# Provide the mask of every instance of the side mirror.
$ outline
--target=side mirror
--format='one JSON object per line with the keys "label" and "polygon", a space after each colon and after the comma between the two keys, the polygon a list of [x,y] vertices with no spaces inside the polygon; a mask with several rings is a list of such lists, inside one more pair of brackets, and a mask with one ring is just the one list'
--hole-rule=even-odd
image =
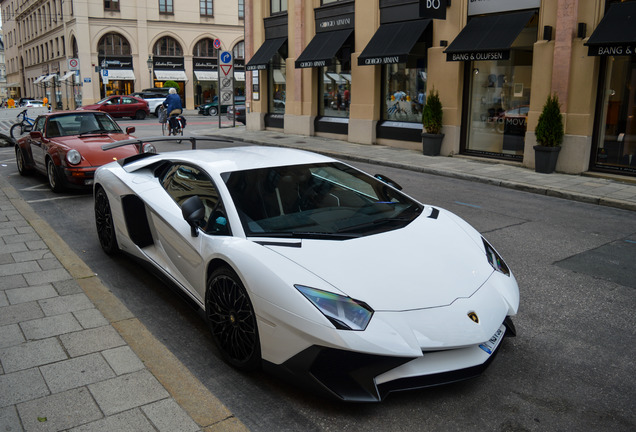
{"label": "side mirror", "polygon": [[30,138],[33,139],[42,139],[42,132],[40,131],[31,131],[29,134]]}
{"label": "side mirror", "polygon": [[200,198],[196,195],[189,198],[183,203],[181,207],[184,220],[190,225],[191,229],[191,234],[194,238],[198,236],[198,228],[203,220],[205,216],[205,209],[203,204]]}
{"label": "side mirror", "polygon": [[393,187],[398,190],[402,190],[404,188],[397,183],[392,180],[386,176],[380,174],[376,174],[374,177],[379,180]]}
{"label": "side mirror", "polygon": [[129,134],[129,135],[134,133],[136,129],[134,126],[128,126],[126,129],[126,133]]}

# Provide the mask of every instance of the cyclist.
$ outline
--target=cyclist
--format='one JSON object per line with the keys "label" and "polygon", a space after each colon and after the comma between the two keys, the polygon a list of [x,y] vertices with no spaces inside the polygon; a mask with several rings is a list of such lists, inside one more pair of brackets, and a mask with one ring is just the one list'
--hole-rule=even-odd
{"label": "cyclist", "polygon": [[168,118],[169,126],[171,130],[175,128],[176,124],[175,125],[176,119],[174,118],[182,113],[182,106],[180,97],[174,87],[170,87],[168,95],[164,101],[163,106],[167,107]]}

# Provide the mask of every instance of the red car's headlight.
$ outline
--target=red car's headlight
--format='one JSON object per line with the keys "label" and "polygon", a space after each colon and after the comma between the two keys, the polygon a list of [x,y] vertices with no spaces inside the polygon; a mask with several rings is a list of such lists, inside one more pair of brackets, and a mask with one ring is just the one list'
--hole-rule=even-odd
{"label": "red car's headlight", "polygon": [[68,151],[66,155],[66,159],[68,163],[72,165],[76,165],[80,163],[82,158],[78,150],[73,149],[69,151]]}

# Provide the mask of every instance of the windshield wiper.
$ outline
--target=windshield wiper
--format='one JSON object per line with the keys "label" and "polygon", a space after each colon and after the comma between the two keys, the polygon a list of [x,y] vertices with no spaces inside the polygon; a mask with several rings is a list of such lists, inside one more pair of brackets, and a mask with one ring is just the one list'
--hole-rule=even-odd
{"label": "windshield wiper", "polygon": [[247,236],[252,237],[261,237],[284,238],[313,239],[336,240],[344,240],[361,237],[356,234],[346,234],[335,232],[323,232],[301,231],[295,231],[293,232],[288,232],[252,233]]}
{"label": "windshield wiper", "polygon": [[79,134],[80,136],[84,135],[99,134],[106,134],[109,132],[103,129],[98,129],[96,130],[84,132]]}

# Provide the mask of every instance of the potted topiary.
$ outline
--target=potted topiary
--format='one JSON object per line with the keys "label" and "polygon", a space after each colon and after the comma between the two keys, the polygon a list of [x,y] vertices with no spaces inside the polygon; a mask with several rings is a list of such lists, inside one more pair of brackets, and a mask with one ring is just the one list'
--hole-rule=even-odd
{"label": "potted topiary", "polygon": [[169,80],[165,82],[164,81],[163,87],[166,88],[172,87],[176,88],[177,92],[181,91],[180,90],[180,87],[178,83],[174,81],[170,80]]}
{"label": "potted topiary", "polygon": [[437,91],[433,88],[429,93],[422,111],[422,122],[424,129],[422,136],[422,146],[424,155],[433,156],[439,155],[444,134],[441,133],[442,127],[442,120],[443,114],[442,105]]}
{"label": "potted topiary", "polygon": [[536,139],[538,145],[534,146],[535,154],[535,171],[541,173],[550,173],[554,172],[564,135],[564,130],[563,121],[560,110],[560,106],[557,94],[549,95],[544,106],[535,131]]}

